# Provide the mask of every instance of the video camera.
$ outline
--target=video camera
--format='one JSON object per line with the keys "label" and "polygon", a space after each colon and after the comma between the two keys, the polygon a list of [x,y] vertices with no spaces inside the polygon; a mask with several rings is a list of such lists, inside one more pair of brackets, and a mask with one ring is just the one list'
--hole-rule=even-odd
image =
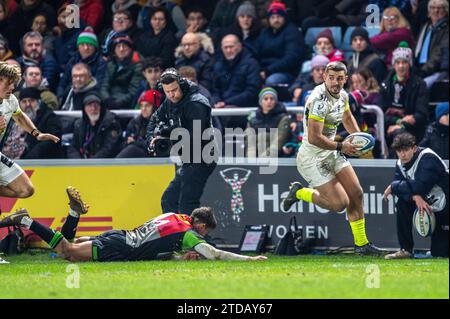
{"label": "video camera", "polygon": [[173,120],[170,120],[168,124],[161,122],[155,127],[153,137],[159,137],[154,143],[149,146],[149,151],[150,155],[157,157],[169,157],[170,153],[173,143],[170,139],[170,134],[172,130],[176,127]]}

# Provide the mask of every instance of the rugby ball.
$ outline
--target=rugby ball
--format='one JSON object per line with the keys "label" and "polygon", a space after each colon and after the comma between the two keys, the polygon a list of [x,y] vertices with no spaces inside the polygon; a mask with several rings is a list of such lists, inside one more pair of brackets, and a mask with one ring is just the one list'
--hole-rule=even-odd
{"label": "rugby ball", "polygon": [[419,212],[419,211],[418,207],[416,209],[413,216],[413,223],[414,227],[419,235],[423,237],[430,237],[433,232],[435,228],[436,224],[435,216],[432,212],[429,214],[425,211]]}
{"label": "rugby ball", "polygon": [[345,141],[349,140],[351,144],[352,144],[358,147],[359,155],[365,154],[366,153],[373,149],[375,145],[375,140],[373,136],[367,133],[360,132],[356,132],[356,133],[351,134],[345,138],[344,142]]}

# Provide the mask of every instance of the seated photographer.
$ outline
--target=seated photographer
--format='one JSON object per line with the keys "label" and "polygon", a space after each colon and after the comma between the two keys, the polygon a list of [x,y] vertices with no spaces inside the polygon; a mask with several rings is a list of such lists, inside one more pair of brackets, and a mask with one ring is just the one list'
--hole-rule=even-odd
{"label": "seated photographer", "polygon": [[140,115],[130,120],[124,133],[125,140],[122,149],[116,158],[140,158],[148,156],[147,147],[145,143],[146,131],[151,116],[161,104],[161,94],[156,90],[149,90],[142,93],[138,101],[140,111]]}
{"label": "seated photographer", "polygon": [[83,101],[84,106],[82,112],[82,118],[76,120],[74,127],[74,131],[72,143],[67,150],[67,158],[111,158],[116,156],[119,147],[121,132],[120,124],[115,115],[106,108],[97,92],[90,92],[85,97]]}
{"label": "seated photographer", "polygon": [[[182,165],[176,171],[176,175],[162,196],[162,208],[164,213],[177,212],[188,215],[196,208],[200,207],[200,199],[205,185],[209,176],[215,168],[217,159],[211,146],[215,142],[211,131],[208,139],[202,139],[202,135],[207,128],[212,130],[211,119],[211,106],[207,98],[199,92],[198,86],[182,77],[176,69],[170,68],[165,70],[161,76],[160,86],[164,91],[166,98],[158,109],[152,116],[147,128],[146,143],[149,147],[149,152],[154,156],[164,156],[172,155],[181,157]],[[169,138],[172,132],[175,136],[175,140]]]}

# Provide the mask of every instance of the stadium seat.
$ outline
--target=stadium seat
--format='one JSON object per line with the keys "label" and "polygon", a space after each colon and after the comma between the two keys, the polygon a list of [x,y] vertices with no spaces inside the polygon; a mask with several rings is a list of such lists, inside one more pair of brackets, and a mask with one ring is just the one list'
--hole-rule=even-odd
{"label": "stadium seat", "polygon": [[336,48],[339,48],[341,44],[342,36],[342,32],[341,27],[337,26],[333,27],[316,27],[308,28],[306,32],[305,39],[305,44],[310,47],[312,48],[314,46],[316,37],[321,31],[328,28],[332,32]]}

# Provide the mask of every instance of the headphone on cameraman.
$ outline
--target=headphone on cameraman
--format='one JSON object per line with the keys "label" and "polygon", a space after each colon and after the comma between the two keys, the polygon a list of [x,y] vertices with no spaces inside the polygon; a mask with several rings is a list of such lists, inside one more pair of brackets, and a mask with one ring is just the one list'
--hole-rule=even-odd
{"label": "headphone on cameraman", "polygon": [[165,95],[162,85],[164,85],[162,83],[163,79],[169,77],[171,78],[175,78],[175,80],[179,85],[184,95],[189,88],[189,85],[188,80],[180,75],[178,71],[174,68],[167,68],[161,75],[160,79],[157,83],[156,87],[159,92],[163,95]]}

